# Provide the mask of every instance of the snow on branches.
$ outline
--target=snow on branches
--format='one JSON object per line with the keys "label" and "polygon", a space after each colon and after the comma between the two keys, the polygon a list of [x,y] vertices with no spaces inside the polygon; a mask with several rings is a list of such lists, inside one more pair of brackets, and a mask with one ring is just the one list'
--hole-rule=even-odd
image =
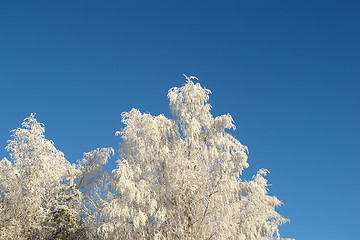
{"label": "snow on branches", "polygon": [[213,118],[210,112],[211,107],[208,102],[211,91],[192,81],[195,77],[186,77],[187,81],[183,86],[171,88],[168,93],[173,119],[168,119],[164,115],[154,116],[134,109],[121,115],[125,128],[116,133],[122,137],[120,152],[121,158],[118,162],[118,168],[114,171],[113,188],[116,193],[109,203],[108,213],[111,217],[102,230],[115,237],[117,232],[123,234],[119,239],[241,239],[279,239],[278,226],[287,221],[273,209],[282,203],[275,197],[268,196],[264,176],[267,170],[260,170],[252,181],[242,181],[239,177],[244,169],[248,167],[247,158],[247,148],[225,130],[235,128],[232,117],[228,114]]}
{"label": "snow on branches", "polygon": [[99,148],[84,154],[83,158],[72,164],[66,160],[63,153],[55,148],[54,142],[45,138],[45,126],[37,121],[34,113],[24,120],[22,127],[14,130],[6,148],[10,154],[10,160],[5,158],[0,161],[0,239],[176,239],[221,239],[260,240],[281,239],[277,227],[288,221],[274,210],[282,203],[276,197],[268,195],[267,183],[265,176],[268,171],[261,168],[251,181],[246,181],[241,178],[243,170],[249,166],[247,162],[247,147],[243,145],[226,130],[235,128],[234,122],[230,114],[213,117],[210,112],[209,95],[211,91],[194,82],[198,78],[185,76],[187,82],[181,87],[173,87],[167,92],[173,117],[169,119],[163,115],[156,116],[133,109],[122,114],[122,122],[126,126],[115,134],[121,136],[120,155],[116,169],[108,174],[103,167],[114,152],[113,148]]}

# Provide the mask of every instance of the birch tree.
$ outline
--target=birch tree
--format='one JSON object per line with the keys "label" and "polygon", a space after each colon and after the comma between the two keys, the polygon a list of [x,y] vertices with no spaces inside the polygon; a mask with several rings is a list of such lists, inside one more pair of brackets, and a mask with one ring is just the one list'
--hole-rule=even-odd
{"label": "birch tree", "polygon": [[87,153],[84,153],[84,157],[77,161],[76,168],[75,189],[81,196],[81,218],[83,223],[83,227],[79,233],[81,235],[81,239],[102,239],[98,232],[98,228],[102,225],[104,217],[103,214],[103,210],[104,206],[111,195],[109,187],[111,179],[109,174],[104,169],[104,165],[108,164],[108,160],[114,153],[113,148],[99,148]]}
{"label": "birch tree", "polygon": [[1,201],[4,207],[5,215],[8,220],[2,219],[2,223],[7,222],[7,227],[2,229],[2,235],[9,234],[8,239],[43,239],[52,234],[57,228],[51,220],[53,213],[57,207],[57,197],[62,191],[62,182],[67,174],[70,163],[66,161],[62,152],[56,149],[52,141],[46,139],[44,135],[44,126],[35,119],[34,113],[30,117],[26,118],[22,124],[22,128],[18,128],[13,131],[12,139],[8,141],[7,149],[10,153],[12,163],[6,159],[1,160],[1,189]]}
{"label": "birch tree", "polygon": [[24,120],[21,127],[14,130],[6,148],[10,154],[10,160],[3,158],[0,162],[0,239],[145,239],[221,239],[262,240],[281,239],[277,228],[288,220],[278,214],[274,209],[282,203],[276,197],[268,195],[266,175],[268,171],[261,168],[251,181],[242,179],[242,171],[248,167],[247,158],[248,149],[229,133],[229,129],[235,130],[234,122],[230,114],[213,117],[210,111],[209,96],[211,91],[194,82],[196,77],[186,77],[186,83],[181,87],[171,88],[168,93],[173,118],[169,119],[163,115],[156,116],[134,109],[121,115],[125,127],[116,133],[121,136],[120,158],[117,162],[117,167],[110,175],[103,169],[114,152],[112,148],[99,148],[84,154],[83,158],[72,165],[66,160],[63,153],[57,149],[52,141],[45,138],[45,126],[37,121],[34,114]]}
{"label": "birch tree", "polygon": [[163,115],[153,116],[135,109],[122,114],[122,121],[126,126],[116,133],[122,137],[118,167],[113,171],[114,179],[112,185],[116,193],[104,210],[107,214],[107,221],[101,228],[104,237],[111,239],[242,239],[246,240],[273,239],[281,239],[277,227],[288,220],[279,215],[274,208],[282,203],[275,197],[267,195],[267,184],[264,176],[267,170],[261,169],[252,181],[244,181],[241,177],[242,171],[248,167],[247,158],[247,147],[243,145],[226,130],[235,128],[234,122],[230,114],[213,117],[210,111],[209,97],[210,91],[194,81],[196,77],[187,77],[184,86],[171,88],[168,93],[173,119],[169,119]]}
{"label": "birch tree", "polygon": [[5,158],[0,161],[0,239],[23,239],[22,234],[24,226],[18,217],[21,216],[19,209],[19,200],[16,194],[21,193],[21,189],[17,183],[18,177],[18,173],[11,162],[6,158]]}
{"label": "birch tree", "polygon": [[12,131],[12,139],[8,141],[6,149],[10,152],[11,162],[6,157],[0,161],[0,239],[98,239],[97,230],[101,221],[101,214],[102,205],[108,193],[109,178],[103,167],[113,153],[113,148],[99,148],[84,154],[84,158],[80,159],[76,164],[70,164],[65,158],[63,153],[55,148],[54,143],[50,140],[46,139],[44,134],[45,130],[44,125],[35,120],[35,114],[32,114],[22,122],[22,127]]}

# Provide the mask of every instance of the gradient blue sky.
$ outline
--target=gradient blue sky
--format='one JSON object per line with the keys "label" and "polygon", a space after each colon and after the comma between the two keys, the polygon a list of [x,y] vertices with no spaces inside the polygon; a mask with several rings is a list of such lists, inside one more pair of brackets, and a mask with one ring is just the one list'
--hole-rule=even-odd
{"label": "gradient blue sky", "polygon": [[[249,163],[251,167],[244,172],[248,179],[261,167],[269,168],[270,193],[284,201],[285,205],[277,210],[293,221],[280,228],[283,236],[309,240],[354,239],[358,237],[360,190],[359,184],[360,114],[359,108],[360,74],[360,1],[276,1],[106,1],[0,1],[0,157],[8,156],[4,149],[10,136],[9,131],[19,126],[24,118],[35,111],[39,121],[46,124],[46,137],[53,140],[58,149],[62,150],[72,163],[86,152],[98,147],[117,147],[120,139],[113,134],[123,126],[120,121],[120,113],[133,107],[156,115],[161,113],[170,116],[166,94],[169,88],[182,85],[185,81],[182,74],[198,76],[201,84],[212,90],[213,115],[231,113],[238,128],[232,133],[250,149]],[[109,169],[114,167],[117,156],[113,156]]]}

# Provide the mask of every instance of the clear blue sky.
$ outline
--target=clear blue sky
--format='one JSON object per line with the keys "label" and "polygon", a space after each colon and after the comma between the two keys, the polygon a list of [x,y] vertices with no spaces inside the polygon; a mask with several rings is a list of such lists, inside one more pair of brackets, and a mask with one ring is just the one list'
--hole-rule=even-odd
{"label": "clear blue sky", "polygon": [[[13,1],[0,2],[0,157],[8,156],[4,149],[10,136],[9,131],[19,126],[24,118],[35,111],[39,121],[46,124],[46,134],[72,163],[86,152],[98,147],[117,147],[120,139],[113,134],[121,128],[120,113],[134,107],[153,114],[165,113],[169,117],[167,89],[184,83],[183,73],[199,77],[201,84],[212,90],[211,101],[214,115],[231,113],[238,128],[232,133],[250,149],[249,162],[251,166],[244,174],[250,178],[261,166],[269,169],[270,192],[286,204],[277,210],[293,221],[280,228],[283,236],[309,240],[354,239],[358,237],[360,190],[359,183],[360,151],[360,82],[360,1],[288,1],[194,1]],[[113,156],[110,168],[114,167],[117,156]]]}

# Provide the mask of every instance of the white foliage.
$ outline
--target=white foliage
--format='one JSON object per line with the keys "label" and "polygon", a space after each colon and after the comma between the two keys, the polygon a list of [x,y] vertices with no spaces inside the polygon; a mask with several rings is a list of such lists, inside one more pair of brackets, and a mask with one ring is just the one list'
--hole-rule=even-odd
{"label": "white foliage", "polygon": [[0,239],[97,239],[96,230],[99,226],[101,207],[102,202],[108,191],[104,186],[108,180],[105,172],[102,167],[113,153],[113,148],[97,149],[85,154],[83,159],[79,160],[77,165],[71,165],[65,158],[63,153],[56,149],[53,142],[44,138],[45,127],[35,119],[35,115],[31,114],[22,124],[22,128],[18,128],[12,131],[13,135],[6,148],[10,153],[12,162],[4,158],[0,163]]}
{"label": "white foliage", "polygon": [[214,118],[210,112],[211,107],[208,102],[210,91],[193,82],[194,77],[185,76],[187,80],[183,87],[170,89],[168,95],[174,120],[167,118],[163,115],[153,116],[135,109],[122,114],[122,122],[127,126],[117,133],[123,138],[120,151],[122,157],[118,162],[118,167],[114,172],[113,188],[116,193],[104,211],[108,213],[108,219],[101,229],[104,235],[110,239],[245,239],[249,240],[262,239],[279,239],[278,226],[287,221],[273,209],[282,203],[275,197],[267,195],[265,175],[266,170],[261,170],[252,181],[241,181],[239,177],[244,169],[248,167],[247,158],[247,148],[225,130],[235,128],[232,117],[228,114]]}
{"label": "white foliage", "polygon": [[18,128],[13,131],[12,139],[8,141],[7,149],[10,153],[13,163],[5,159],[1,161],[1,176],[3,179],[1,187],[2,201],[5,207],[5,216],[10,219],[8,230],[2,229],[2,231],[9,231],[1,234],[10,238],[18,239],[37,238],[42,239],[56,231],[56,226],[51,224],[51,219],[53,211],[57,205],[57,197],[62,191],[62,181],[66,179],[67,169],[71,166],[66,160],[62,152],[56,149],[52,141],[46,139],[44,135],[45,130],[43,125],[36,121],[33,114],[22,122],[22,128]]}
{"label": "white foliage", "polygon": [[10,160],[3,158],[0,162],[0,239],[112,239],[154,239],[158,240],[187,239],[215,239],[264,240],[281,239],[277,228],[288,220],[279,215],[274,209],[282,204],[276,197],[268,195],[267,181],[264,177],[268,171],[261,168],[251,181],[241,180],[242,171],[248,167],[247,158],[247,147],[243,145],[226,130],[235,129],[234,122],[230,114],[213,117],[210,112],[211,106],[208,102],[211,91],[194,82],[198,78],[185,76],[187,82],[181,87],[171,88],[168,93],[173,120],[162,115],[156,116],[133,109],[121,115],[125,128],[117,132],[122,140],[117,168],[109,175],[103,168],[115,151],[111,148],[99,148],[87,153],[75,164],[70,164],[65,158],[63,153],[56,149],[52,141],[45,138],[43,124],[36,121],[34,113],[24,120],[22,127],[14,130],[6,148],[10,153]]}
{"label": "white foliage", "polygon": [[109,158],[114,154],[114,150],[111,148],[99,148],[87,153],[84,153],[84,157],[78,161],[76,166],[77,174],[75,179],[76,188],[81,195],[81,215],[82,219],[85,223],[85,229],[81,239],[99,239],[98,233],[97,231],[101,224],[103,219],[102,210],[106,200],[110,196],[109,187],[109,183],[110,179],[103,166],[107,164]]}

